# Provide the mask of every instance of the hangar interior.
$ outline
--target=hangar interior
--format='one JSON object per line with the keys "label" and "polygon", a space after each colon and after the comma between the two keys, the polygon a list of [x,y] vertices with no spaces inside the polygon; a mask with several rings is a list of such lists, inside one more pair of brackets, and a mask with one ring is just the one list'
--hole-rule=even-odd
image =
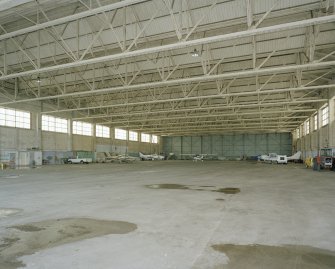
{"label": "hangar interior", "polygon": [[[300,150],[302,161],[317,156],[322,148],[335,149],[335,0],[155,0],[1,0],[0,5],[0,160],[1,166],[0,189],[0,268],[7,268],[192,268],[335,268],[334,213],[334,173],[325,169],[318,174],[302,164],[266,165],[255,161],[258,156],[273,152],[289,156]],[[96,162],[117,156],[135,161],[140,153],[162,155],[168,161],[134,162],[124,165]],[[88,158],[95,162],[88,165],[67,165],[68,158]],[[206,156],[204,161],[195,163],[188,160],[198,155]],[[50,233],[50,242],[42,241]]]}

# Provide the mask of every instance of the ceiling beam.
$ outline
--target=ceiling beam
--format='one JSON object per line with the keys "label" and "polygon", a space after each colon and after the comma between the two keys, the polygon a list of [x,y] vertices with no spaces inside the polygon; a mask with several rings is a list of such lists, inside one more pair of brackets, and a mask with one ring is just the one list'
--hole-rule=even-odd
{"label": "ceiling beam", "polygon": [[[163,117],[157,118],[150,117],[150,118],[131,119],[120,121],[114,121],[113,116],[109,116],[113,120],[106,122],[96,122],[96,124],[105,124],[107,123],[113,125],[115,122],[115,124],[135,122],[141,122],[158,121],[166,119],[169,120],[184,120],[185,118],[189,119],[194,118],[194,119],[205,118],[212,118],[232,116],[255,115],[261,117],[263,114],[272,115],[287,113],[289,114],[298,113],[314,112],[317,110],[315,109],[301,109],[297,110],[293,110],[285,111],[281,110],[263,111],[251,111],[247,112],[240,111],[237,113],[216,114],[219,112],[213,113],[202,115],[204,114],[198,115],[187,115],[175,116],[171,115],[164,118]],[[116,115],[119,116],[132,116],[132,114],[124,114],[122,115]],[[73,118],[74,120],[81,119],[83,118]],[[306,114],[306,118],[308,117]]]}
{"label": "ceiling beam", "polygon": [[[206,130],[206,127],[198,128],[192,127],[194,128],[180,129],[179,127],[174,129],[167,129],[163,130],[152,128],[154,129],[145,129],[145,133],[146,132],[154,134],[164,134],[174,132],[174,133],[183,132],[191,132],[196,133],[200,131],[204,132],[205,133],[210,133],[216,131],[222,131],[235,132],[237,130],[257,130],[278,129],[284,129],[288,131],[290,130],[290,131],[296,128],[296,125],[281,126],[277,125],[264,125],[260,124],[259,128],[258,128],[254,126],[234,126],[236,127],[232,131],[232,127],[226,126],[228,127],[216,127],[208,129],[208,127]],[[144,131],[141,129],[132,129],[135,131]]]}
{"label": "ceiling beam", "polygon": [[0,36],[0,41],[11,38],[17,36],[33,32],[50,27],[73,21],[87,17],[97,14],[114,10],[122,8],[128,6],[145,2],[149,0],[124,0],[119,2],[107,5],[92,9],[72,15],[53,20],[42,23],[11,32],[4,34]]}
{"label": "ceiling beam", "polygon": [[121,126],[113,125],[117,128],[124,128],[133,130],[135,128],[142,128],[146,127],[159,128],[165,127],[164,128],[174,127],[185,128],[196,126],[207,128],[214,126],[220,125],[220,126],[224,123],[225,126],[230,126],[240,122],[241,125],[241,122],[253,125],[254,124],[294,124],[295,126],[300,125],[303,121],[304,120],[296,121],[278,121],[272,118],[269,119],[271,120],[264,120],[263,122],[263,118],[257,118],[253,119],[249,119],[247,120],[245,119],[223,120],[201,121],[189,121],[174,123],[161,122],[156,124],[143,124],[125,125]]}
{"label": "ceiling beam", "polygon": [[65,112],[82,110],[95,109],[107,108],[120,107],[128,107],[140,105],[145,105],[162,103],[166,103],[178,101],[187,101],[207,99],[223,98],[232,97],[251,96],[255,95],[259,96],[263,94],[271,94],[289,92],[314,90],[323,89],[335,88],[335,84],[330,84],[328,85],[320,85],[303,87],[289,88],[283,89],[261,90],[252,91],[246,92],[240,92],[223,94],[219,93],[214,95],[209,95],[186,97],[182,97],[166,99],[149,100],[145,101],[137,102],[129,102],[129,100],[125,100],[125,103],[120,104],[116,104],[93,106],[86,106],[81,108],[79,107],[72,109],[68,109],[48,111],[43,113],[50,113]]}
{"label": "ceiling beam", "polygon": [[[333,22],[335,21],[335,15],[329,15],[327,16],[319,17],[293,22],[276,25],[265,27],[226,34],[185,41],[154,47],[125,52],[83,60],[81,60],[69,63],[52,66],[6,75],[1,76],[0,80],[5,80],[13,78],[31,75],[60,70],[92,64],[135,57],[166,51],[191,47],[199,45],[209,44],[215,42],[219,42],[236,39],[281,31],[316,25]],[[122,1],[121,3],[126,1]]]}
{"label": "ceiling beam", "polygon": [[[299,99],[290,101],[284,101],[280,100],[269,102],[263,102],[257,103],[253,102],[249,103],[239,103],[231,105],[221,104],[217,104],[213,106],[209,107],[200,107],[196,106],[192,107],[189,108],[190,111],[198,111],[199,108],[203,108],[208,110],[213,109],[220,108],[231,109],[250,108],[255,107],[259,108],[280,106],[287,105],[311,104],[314,103],[324,103],[328,101],[329,100],[325,98],[321,99],[303,99]],[[149,110],[151,111],[145,111],[143,108],[140,114],[146,115],[147,112],[150,113],[155,112],[157,111]],[[177,112],[178,110],[172,108],[165,112]],[[40,112],[43,114],[50,114],[50,112]],[[106,117],[110,116],[114,116],[117,114],[109,114],[111,115],[106,115]],[[125,115],[121,112],[120,116],[121,116]],[[76,109],[79,111],[85,109]],[[54,111],[53,113],[57,112],[58,111]],[[157,110],[158,113],[160,111],[158,110]]]}
{"label": "ceiling beam", "polygon": [[[170,118],[142,119],[144,120],[130,120],[126,122],[124,121],[113,121],[108,124],[110,126],[118,127],[117,126],[121,127],[121,125],[126,128],[130,128],[133,126],[146,126],[169,125],[175,125],[193,123],[203,124],[204,123],[229,122],[239,122],[243,121],[249,122],[249,121],[253,122],[262,120],[267,121],[275,121],[278,119],[284,120],[297,119],[302,119],[304,120],[309,117],[307,115],[303,116],[279,116],[278,118],[268,117],[263,117],[261,114],[260,117],[248,118],[238,117],[241,115],[236,115],[236,118],[229,118],[224,115],[220,116],[214,117],[203,117],[204,119],[196,116],[192,117],[187,117],[187,121],[181,121],[186,119],[184,118],[179,118],[179,122],[174,120],[172,123]],[[157,121],[159,123],[149,123],[153,121]]]}
{"label": "ceiling beam", "polygon": [[252,77],[258,75],[262,75],[278,73],[285,73],[298,70],[302,70],[319,68],[323,68],[335,65],[335,61],[329,61],[327,62],[316,62],[298,65],[283,66],[266,68],[262,69],[255,69],[240,71],[226,73],[215,75],[207,75],[195,77],[164,81],[144,83],[131,85],[108,88],[78,92],[69,93],[57,95],[47,96],[25,99],[18,100],[0,103],[0,105],[4,105],[36,101],[48,100],[68,97],[89,95],[100,94],[108,93],[118,91],[124,91],[145,88],[151,88],[167,86],[175,85],[188,84],[196,82],[221,80],[225,78],[244,77]]}

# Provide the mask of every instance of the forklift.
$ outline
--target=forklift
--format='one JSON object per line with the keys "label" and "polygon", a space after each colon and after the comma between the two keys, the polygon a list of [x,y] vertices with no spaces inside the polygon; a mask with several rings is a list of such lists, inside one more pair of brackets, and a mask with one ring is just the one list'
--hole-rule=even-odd
{"label": "forklift", "polygon": [[325,168],[332,169],[334,168],[335,152],[335,148],[321,148],[319,153],[320,159],[320,164],[321,168]]}

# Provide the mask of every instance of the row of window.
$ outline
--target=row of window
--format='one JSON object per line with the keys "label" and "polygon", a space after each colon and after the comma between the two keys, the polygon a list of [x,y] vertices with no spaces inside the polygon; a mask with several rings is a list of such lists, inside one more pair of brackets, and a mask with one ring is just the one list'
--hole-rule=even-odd
{"label": "row of window", "polygon": [[11,109],[4,108],[0,108],[0,125],[12,127],[24,128],[29,129],[30,127],[30,113]]}
{"label": "row of window", "polygon": [[[312,118],[307,119],[303,124],[296,129],[296,134],[298,139],[299,138],[302,136],[307,135],[310,133],[311,129],[311,119],[313,123],[313,131],[317,130],[318,128],[318,115],[317,113],[313,115]],[[326,126],[329,122],[329,107],[327,106],[323,108],[322,107],[320,117],[321,115],[321,127]]]}
{"label": "row of window", "polygon": [[[31,118],[30,117],[30,113],[22,111],[4,108],[0,108],[0,125],[4,126],[21,128],[30,129]],[[47,131],[64,133],[68,133],[68,120],[66,119],[54,117],[52,116],[42,115],[42,130]],[[77,121],[73,121],[72,132],[74,134],[92,136],[93,132],[93,124],[84,122]],[[115,128],[115,139],[127,140],[128,139],[131,141],[139,141],[139,137],[137,132],[133,131],[129,131]],[[96,125],[96,137],[110,138],[110,128],[106,126]],[[141,134],[141,142],[154,143],[158,143],[158,136],[142,133]]]}
{"label": "row of window", "polygon": [[[115,131],[115,138],[117,139],[134,141],[138,141],[138,133],[133,131],[129,131],[121,129],[116,128]],[[158,138],[156,135],[152,135],[144,133],[141,133],[141,142],[154,143],[158,143]]]}

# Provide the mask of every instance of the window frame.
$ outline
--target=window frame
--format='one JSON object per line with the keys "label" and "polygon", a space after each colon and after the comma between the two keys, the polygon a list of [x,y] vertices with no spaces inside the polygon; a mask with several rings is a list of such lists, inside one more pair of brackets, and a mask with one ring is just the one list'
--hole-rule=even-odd
{"label": "window frame", "polygon": [[[137,142],[139,138],[138,132],[132,131],[130,130],[128,133],[128,137],[129,141],[135,141]],[[134,138],[134,134],[135,136],[137,138]]]}
{"label": "window frame", "polygon": [[329,107],[328,105],[324,107],[321,110],[321,126],[323,127],[329,124]]}
{"label": "window frame", "polygon": [[[151,142],[151,138],[150,134],[145,133],[141,133],[141,142],[146,143],[150,143]],[[148,139],[146,139],[147,136]]]}
{"label": "window frame", "polygon": [[303,122],[300,126],[300,128],[301,136],[304,137],[305,135],[305,125]]}
{"label": "window frame", "polygon": [[310,120],[309,118],[306,122],[305,120],[305,133],[307,136],[310,132]]}
{"label": "window frame", "polygon": [[98,125],[98,123],[95,127],[95,133],[96,137],[103,138],[110,138],[110,127],[102,125]]}
{"label": "window frame", "polygon": [[312,117],[314,117],[314,127],[313,131],[319,130],[318,129],[318,114],[316,114]]}
{"label": "window frame", "polygon": [[119,128],[115,128],[114,131],[114,138],[120,140],[127,140],[128,137],[127,130]]}
{"label": "window frame", "polygon": [[62,133],[68,133],[68,119],[57,117],[52,116],[48,115],[42,115],[41,120],[41,130],[44,131]]}
{"label": "window frame", "polygon": [[158,144],[158,136],[156,135],[151,135],[151,140],[150,138],[151,142],[151,143],[156,144]]}
{"label": "window frame", "polygon": [[27,129],[31,129],[31,112],[27,111],[20,110],[2,107],[0,107],[0,126],[16,128]]}
{"label": "window frame", "polygon": [[[72,124],[72,134],[78,135],[89,136],[93,136],[93,124],[91,123],[79,121],[73,121]],[[90,132],[87,131],[89,130]],[[90,128],[87,128],[88,127]]]}

